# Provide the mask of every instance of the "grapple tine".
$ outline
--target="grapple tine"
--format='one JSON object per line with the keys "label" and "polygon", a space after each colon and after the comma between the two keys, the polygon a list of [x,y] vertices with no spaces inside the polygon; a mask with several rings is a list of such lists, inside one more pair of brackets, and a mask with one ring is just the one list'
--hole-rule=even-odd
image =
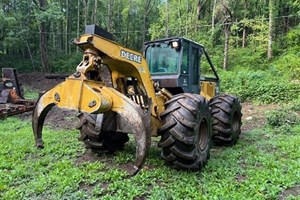
{"label": "grapple tine", "polygon": [[43,98],[48,95],[46,93],[42,95],[37,102],[35,108],[33,112],[32,126],[36,144],[37,148],[44,148],[44,146],[42,138],[42,132],[44,121],[48,113],[55,104],[56,103],[50,103],[46,105],[43,104]]}
{"label": "grapple tine", "polygon": [[[135,175],[136,175],[142,167],[144,163],[151,144],[151,136],[150,117],[151,113],[149,109],[147,113],[143,113],[142,118],[143,123],[144,121],[145,133],[140,133],[136,132],[135,134],[135,138],[137,146],[136,151],[136,159],[135,163],[136,171],[132,174]],[[149,101],[149,107],[151,107],[151,98]],[[140,144],[140,143],[144,143],[145,144]],[[144,140],[145,137],[145,142]]]}
{"label": "grapple tine", "polygon": [[[114,89],[105,87],[102,91],[110,94],[113,98],[122,99],[122,106],[117,105],[117,103],[112,107],[112,111],[117,112],[126,122],[130,129],[134,135],[136,144],[136,157],[134,165],[134,171],[131,175],[137,174],[143,166],[151,143],[151,136],[150,117],[151,111],[149,110],[146,112],[134,102],[128,98],[123,98],[123,95]],[[148,99],[149,107],[151,107],[151,99]]]}
{"label": "grapple tine", "polygon": [[[131,125],[133,133],[135,138],[136,146],[136,156],[135,160],[133,173],[129,175],[135,176],[133,175],[135,175],[141,170],[145,162],[149,148],[150,148],[151,141],[150,124],[150,118],[146,116],[149,113],[143,113],[142,109],[139,108],[134,111],[130,110],[118,114],[121,114],[123,118],[127,119],[127,122]],[[136,111],[140,114],[138,116],[132,113]]]}

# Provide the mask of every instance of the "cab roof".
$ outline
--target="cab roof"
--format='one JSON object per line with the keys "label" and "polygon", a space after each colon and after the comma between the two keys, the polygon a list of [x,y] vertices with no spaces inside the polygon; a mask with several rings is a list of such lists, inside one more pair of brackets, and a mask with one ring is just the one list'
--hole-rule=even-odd
{"label": "cab roof", "polygon": [[204,46],[203,45],[196,42],[190,39],[183,37],[169,37],[171,38],[156,39],[158,40],[148,41],[143,44],[146,46],[147,46],[151,44],[160,43],[162,43],[175,41],[181,40],[179,41],[186,41],[192,43],[197,46],[202,47],[200,48],[204,48]]}

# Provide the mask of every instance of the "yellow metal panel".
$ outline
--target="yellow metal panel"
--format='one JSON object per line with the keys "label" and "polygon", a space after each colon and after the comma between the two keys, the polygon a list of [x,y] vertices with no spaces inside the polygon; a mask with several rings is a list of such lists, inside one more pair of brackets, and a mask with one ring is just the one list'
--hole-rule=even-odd
{"label": "yellow metal panel", "polygon": [[110,110],[112,105],[112,100],[110,96],[105,93],[101,93],[101,88],[98,82],[86,80],[78,79],[67,78],[64,82],[58,85],[46,93],[41,100],[43,106],[47,105],[51,103],[55,103],[59,107],[73,110],[77,110],[81,112],[87,112],[91,113],[98,112],[104,112]]}
{"label": "yellow metal panel", "polygon": [[210,99],[215,96],[216,83],[211,81],[201,81],[200,83],[201,91],[200,95],[205,97],[205,98],[209,100]]}

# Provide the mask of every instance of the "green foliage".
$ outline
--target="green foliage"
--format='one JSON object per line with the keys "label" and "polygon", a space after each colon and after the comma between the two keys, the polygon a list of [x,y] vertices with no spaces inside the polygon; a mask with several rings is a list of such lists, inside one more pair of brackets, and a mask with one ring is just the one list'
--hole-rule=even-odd
{"label": "green foliage", "polygon": [[291,134],[287,138],[284,132],[275,134],[273,129],[262,129],[249,132],[244,132],[237,145],[231,148],[212,148],[211,157],[206,167],[199,172],[179,171],[171,169],[163,163],[159,156],[160,150],[155,146],[156,138],[154,138],[154,144],[151,148],[144,169],[134,177],[128,177],[125,167],[131,165],[127,162],[133,159],[135,151],[134,138],[131,139],[124,152],[119,153],[114,157],[109,155],[93,156],[85,152],[83,145],[76,138],[77,131],[56,131],[45,128],[44,133],[45,149],[39,150],[34,147],[33,135],[29,134],[31,130],[30,121],[13,118],[4,119],[0,125],[0,136],[4,142],[0,143],[0,199],[7,199],[136,199],[140,198],[153,199],[244,199],[248,197],[255,199],[278,199],[282,192],[299,184],[300,177],[299,170],[299,152],[300,138],[297,133],[300,129],[300,124],[290,129]]}
{"label": "green foliage", "polygon": [[34,90],[30,89],[32,88],[22,86],[23,91],[24,95],[23,95],[25,99],[38,99],[39,95],[38,91]]}
{"label": "green foliage", "polygon": [[[181,1],[135,0],[115,0],[113,4],[109,1],[92,0],[88,1],[69,1],[47,0],[45,8],[39,9],[39,1],[16,0],[6,0],[0,2],[0,66],[15,66],[26,71],[41,69],[40,54],[40,23],[45,21],[45,29],[46,39],[45,43],[47,56],[53,71],[70,71],[69,63],[73,64],[73,60],[68,62],[76,51],[71,45],[71,41],[83,32],[85,24],[97,24],[113,33],[115,40],[129,48],[141,51],[143,42],[152,39],[175,36],[183,36],[194,40],[202,44],[212,52],[212,56],[216,66],[221,66],[223,62],[224,36],[224,22],[227,12],[225,7],[230,11],[237,22],[232,23],[229,50],[230,57],[228,65],[232,68],[239,66],[245,67],[249,66],[261,69],[266,68],[266,50],[268,38],[268,1],[256,0],[250,1],[216,1],[215,10],[212,5],[214,1],[204,1],[198,6],[198,1],[190,0]],[[299,74],[299,1],[275,1],[275,19],[273,50],[275,58],[284,53],[285,57],[277,60],[276,67],[283,71],[289,70],[292,77],[296,79]],[[246,49],[241,49],[244,29],[246,33]],[[291,31],[286,33],[286,24]],[[15,63],[16,58],[24,61]],[[285,18],[276,15],[290,15]],[[212,29],[212,17],[214,21],[214,29]],[[293,54],[286,53],[292,49]],[[291,63],[286,63],[286,60],[291,60]]]}
{"label": "green foliage", "polygon": [[263,70],[267,68],[267,61],[265,58],[266,53],[266,49],[262,48],[253,49],[251,48],[234,48],[236,49],[232,49],[229,53],[229,70],[232,69],[236,69],[241,67],[243,68],[247,68],[254,71],[255,70]]}
{"label": "green foliage", "polygon": [[47,5],[49,6],[44,10],[38,9],[35,10],[35,16],[38,21],[42,22],[55,21],[63,19],[64,15],[60,5],[59,2],[53,2]]}
{"label": "green foliage", "polygon": [[298,51],[300,47],[299,48],[300,40],[300,25],[298,25],[298,26],[293,29],[292,29],[287,33],[286,38],[287,44],[289,47],[293,47],[297,48]]}
{"label": "green foliage", "polygon": [[80,51],[79,53],[75,53],[68,55],[63,54],[59,56],[58,55],[54,56],[56,57],[50,60],[52,60],[50,64],[52,66],[52,70],[55,72],[65,73],[69,72],[73,72],[77,69],[76,68],[81,61],[82,59],[82,54]]}
{"label": "green foliage", "polygon": [[266,48],[267,47],[268,39],[268,22],[263,20],[262,19],[258,17],[259,18],[249,19],[243,19],[242,22],[244,26],[251,29],[252,31],[253,32],[249,34],[247,38],[247,43],[251,45],[255,49],[258,47],[262,47]]}
{"label": "green foliage", "polygon": [[277,59],[272,63],[275,67],[282,71],[283,73],[288,74],[291,79],[300,79],[300,51],[296,53],[290,52],[288,52],[283,55]]}
{"label": "green foliage", "polygon": [[[17,72],[30,72],[34,71],[34,69],[30,60],[22,58],[23,57],[18,56],[2,55],[0,53],[0,66],[1,68],[10,67],[15,68],[19,71]],[[40,63],[38,58],[36,58],[35,57],[34,62],[35,65],[37,69],[37,67]]]}
{"label": "green foliage", "polygon": [[282,46],[277,47],[277,48],[281,48],[285,47],[284,51],[282,50],[283,54],[274,59],[274,62],[272,62],[272,65],[283,72],[287,74],[288,74],[290,79],[300,79],[300,29],[300,25],[299,25],[294,29],[290,30],[284,38],[284,40]]}
{"label": "green foliage", "polygon": [[289,107],[290,108],[283,108],[276,110],[268,111],[266,115],[267,123],[269,126],[274,127],[278,127],[286,125],[287,126],[291,126],[296,124],[300,122],[300,118],[299,118],[298,114]]}
{"label": "green foliage", "polygon": [[184,1],[186,2],[170,1],[162,1],[158,7],[159,11],[159,17],[157,21],[150,24],[149,32],[152,40],[155,39],[174,36],[183,36],[189,38],[191,38],[196,41],[200,41],[210,43],[208,39],[210,37],[207,33],[210,28],[211,27],[207,28],[207,22],[204,20],[198,20],[196,15],[197,11],[197,1],[189,0]]}
{"label": "green foliage", "polygon": [[292,100],[299,99],[300,97],[300,90],[299,83],[295,83],[288,81],[284,75],[279,71],[275,69],[271,68],[268,70],[261,70],[241,69],[237,70],[225,72],[223,70],[221,73],[221,88],[223,92],[230,93],[235,95],[239,97],[244,101],[250,100],[255,101],[262,103],[277,103],[282,102],[286,103]]}

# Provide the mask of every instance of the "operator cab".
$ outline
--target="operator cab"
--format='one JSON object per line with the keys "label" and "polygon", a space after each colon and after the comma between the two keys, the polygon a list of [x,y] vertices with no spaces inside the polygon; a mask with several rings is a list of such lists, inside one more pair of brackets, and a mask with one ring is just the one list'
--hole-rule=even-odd
{"label": "operator cab", "polygon": [[[181,37],[177,38],[170,38],[146,42],[145,45],[144,55],[146,58],[153,81],[158,82],[161,87],[168,89],[171,93],[176,94],[186,92],[200,94],[201,90],[205,94],[209,93],[210,98],[218,93],[219,83],[219,78],[211,61],[203,46],[186,38]],[[210,77],[203,76],[200,72],[201,64],[201,56],[204,54],[208,63],[208,67],[212,72]]]}

